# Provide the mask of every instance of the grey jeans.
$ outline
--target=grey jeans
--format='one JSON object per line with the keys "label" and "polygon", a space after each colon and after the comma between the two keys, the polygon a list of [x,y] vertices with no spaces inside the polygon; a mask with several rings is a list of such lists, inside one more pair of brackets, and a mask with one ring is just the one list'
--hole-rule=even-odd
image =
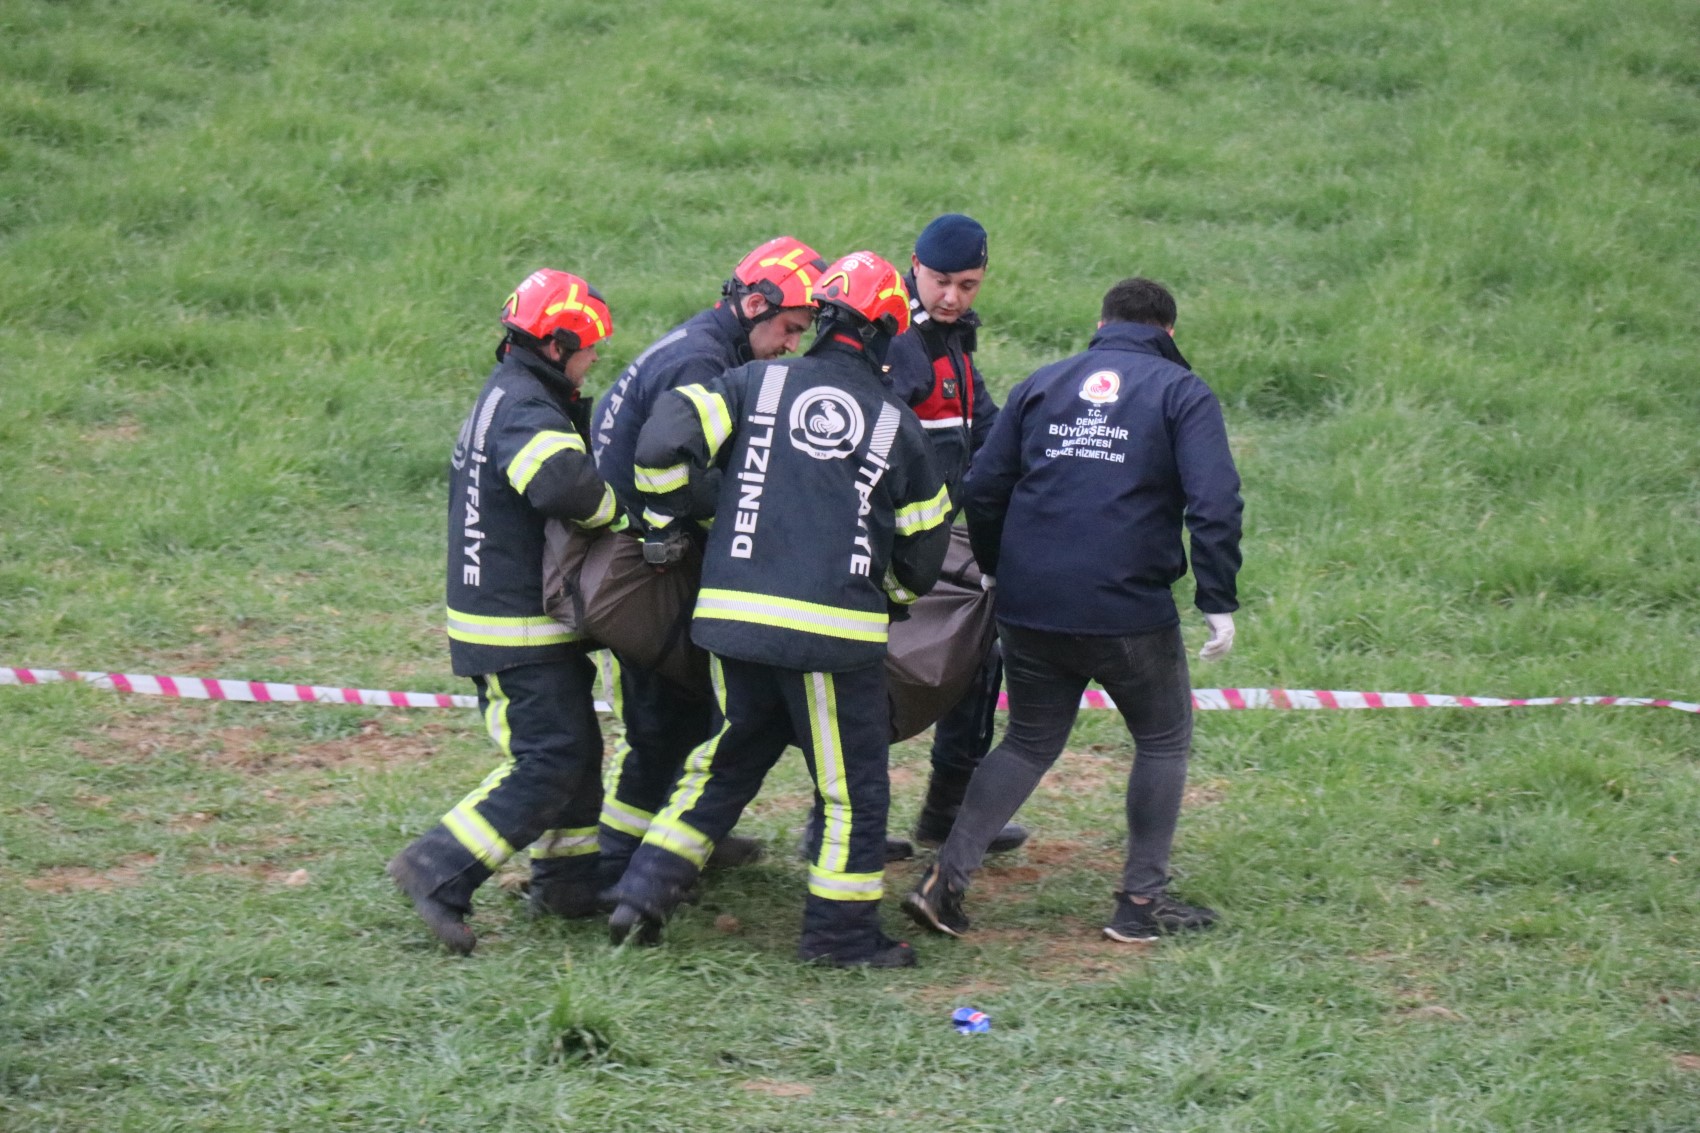
{"label": "grey jeans", "polygon": [[1136,746],[1124,801],[1129,834],[1121,890],[1133,896],[1154,896],[1167,886],[1169,855],[1183,795],[1192,733],[1192,704],[1186,656],[1178,625],[1126,636],[1086,636],[1046,632],[999,623],[1010,709],[1006,734],[975,771],[961,810],[937,860],[945,880],[954,887],[966,888],[971,873],[979,868],[987,846],[1026,800],[1065,747],[1089,679],[1098,681],[1116,702]]}

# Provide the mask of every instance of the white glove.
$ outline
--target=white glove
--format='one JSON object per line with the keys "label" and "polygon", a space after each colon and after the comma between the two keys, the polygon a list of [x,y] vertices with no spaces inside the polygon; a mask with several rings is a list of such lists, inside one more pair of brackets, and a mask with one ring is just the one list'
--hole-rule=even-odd
{"label": "white glove", "polygon": [[996,587],[996,580],[994,576],[982,573],[980,580],[980,587],[983,591],[990,592]]}
{"label": "white glove", "polygon": [[1202,660],[1213,661],[1225,657],[1231,650],[1235,636],[1235,626],[1232,614],[1224,613],[1206,613],[1205,618],[1211,634],[1201,649],[1199,655]]}

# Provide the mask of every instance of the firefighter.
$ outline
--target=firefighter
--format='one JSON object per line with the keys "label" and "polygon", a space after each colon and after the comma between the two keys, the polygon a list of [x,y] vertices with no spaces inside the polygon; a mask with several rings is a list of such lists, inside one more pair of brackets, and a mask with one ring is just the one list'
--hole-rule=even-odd
{"label": "firefighter", "polygon": [[[634,482],[633,462],[639,434],[661,395],[680,386],[707,383],[727,370],[749,362],[771,360],[796,351],[803,333],[812,325],[815,308],[812,287],[826,261],[812,248],[791,236],[781,236],[765,242],[743,258],[723,286],[721,301],[677,326],[641,352],[595,407],[592,447],[597,466],[629,514],[640,515],[645,504]],[[670,794],[687,754],[712,733],[712,703],[687,693],[657,672],[620,655],[615,689],[625,734],[616,751],[617,770],[603,804],[598,832],[603,882],[606,887],[618,880],[653,819]],[[731,866],[759,860],[763,848],[758,840],[729,834],[716,845],[712,865]],[[687,520],[704,521],[713,516],[715,484],[706,480]],[[702,526],[685,525],[700,542]]]}
{"label": "firefighter", "polygon": [[[889,361],[893,388],[915,411],[931,444],[936,466],[955,500],[972,460],[990,432],[998,410],[973,359],[980,319],[973,307],[988,268],[987,231],[970,216],[952,212],[933,219],[916,238],[905,283],[910,294],[911,327],[893,343]],[[935,724],[928,789],[912,833],[922,846],[937,847],[947,838],[973,772],[990,748],[1001,673],[999,653],[995,644],[965,696]],[[1010,852],[1025,843],[1029,832],[1013,821],[1000,830],[985,852],[992,854]]]}
{"label": "firefighter", "polygon": [[682,552],[692,487],[711,467],[722,470],[717,514],[707,545],[692,638],[710,652],[721,722],[717,733],[689,755],[677,788],[651,824],[614,896],[619,903],[609,923],[613,941],[656,942],[664,921],[789,743],[802,748],[826,822],[812,863],[798,954],[802,960],[835,966],[908,967],[916,962],[911,948],[881,932],[890,713],[883,666],[890,609],[911,602],[935,583],[948,541],[949,497],[933,467],[920,423],[883,380],[882,367],[891,339],[909,325],[908,297],[896,269],[870,252],[855,252],[828,267],[817,284],[817,335],[805,358],[791,364],[751,363],[705,385],[688,385],[665,396],[639,438],[637,483],[651,498],[646,552],[658,563]]}
{"label": "firefighter", "polygon": [[544,612],[542,577],[545,521],[550,517],[588,527],[624,528],[627,521],[611,489],[598,476],[586,445],[589,406],[578,393],[600,343],[614,328],[603,297],[580,277],[546,268],[528,275],[504,304],[498,361],[462,427],[451,458],[447,576],[447,628],[453,672],[474,680],[485,725],[506,760],[430,829],[391,860],[387,871],[435,935],[454,952],[470,954],[477,939],[466,923],[474,891],[518,848],[530,846],[533,911],[571,917],[593,915],[602,742],[593,702],[594,669],[581,644]]}

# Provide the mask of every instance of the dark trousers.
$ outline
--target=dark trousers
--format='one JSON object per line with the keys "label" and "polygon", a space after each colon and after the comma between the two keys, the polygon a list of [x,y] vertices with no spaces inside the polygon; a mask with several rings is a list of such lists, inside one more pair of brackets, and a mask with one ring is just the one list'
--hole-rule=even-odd
{"label": "dark trousers", "polygon": [[605,682],[614,692],[616,710],[624,725],[624,738],[615,751],[616,771],[603,800],[598,833],[600,850],[607,876],[618,877],[641,842],[653,820],[670,796],[689,753],[713,735],[714,707],[709,701],[692,698],[659,673],[616,656],[611,659],[618,680]]}
{"label": "dark trousers", "polygon": [[991,747],[998,696],[1002,680],[1002,666],[1000,648],[994,643],[967,691],[935,724],[930,761],[935,772],[956,773],[966,777],[979,765]]}
{"label": "dark trousers", "polygon": [[654,916],[667,916],[702,868],[716,843],[730,831],[788,745],[802,748],[825,816],[823,838],[810,866],[801,951],[851,958],[880,946],[878,907],[883,893],[884,839],[889,799],[887,768],[890,720],[883,664],[839,673],[801,672],[716,656],[712,663],[722,719],[717,734],[690,754],[673,795],[651,823],[614,895]]}
{"label": "dark trousers", "polygon": [[601,803],[600,775],[602,739],[594,708],[594,668],[584,655],[576,653],[560,661],[518,667],[474,678],[487,731],[507,759],[405,851],[423,873],[437,881],[436,896],[450,905],[467,910],[475,889],[519,849],[530,847],[533,883],[594,877],[597,850],[596,825]]}
{"label": "dark trousers", "polygon": [[986,847],[1025,801],[1064,748],[1077,715],[1080,698],[1090,680],[1097,680],[1114,700],[1135,743],[1135,757],[1128,779],[1125,804],[1129,836],[1121,890],[1133,896],[1153,896],[1167,886],[1169,856],[1184,789],[1192,730],[1192,705],[1186,656],[1178,625],[1135,635],[1104,637],[1051,633],[999,623],[1009,700],[1009,719],[1003,740],[977,768],[952,831],[939,853],[939,867],[948,883],[966,888],[970,874],[980,866]]}

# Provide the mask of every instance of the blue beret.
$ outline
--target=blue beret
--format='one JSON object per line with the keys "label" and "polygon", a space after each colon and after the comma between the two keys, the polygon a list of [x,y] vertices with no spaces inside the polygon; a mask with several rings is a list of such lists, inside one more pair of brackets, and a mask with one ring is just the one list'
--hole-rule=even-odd
{"label": "blue beret", "polygon": [[939,216],[927,225],[916,240],[914,253],[922,264],[938,272],[949,273],[983,267],[988,263],[987,232],[977,221],[964,214],[952,213]]}

